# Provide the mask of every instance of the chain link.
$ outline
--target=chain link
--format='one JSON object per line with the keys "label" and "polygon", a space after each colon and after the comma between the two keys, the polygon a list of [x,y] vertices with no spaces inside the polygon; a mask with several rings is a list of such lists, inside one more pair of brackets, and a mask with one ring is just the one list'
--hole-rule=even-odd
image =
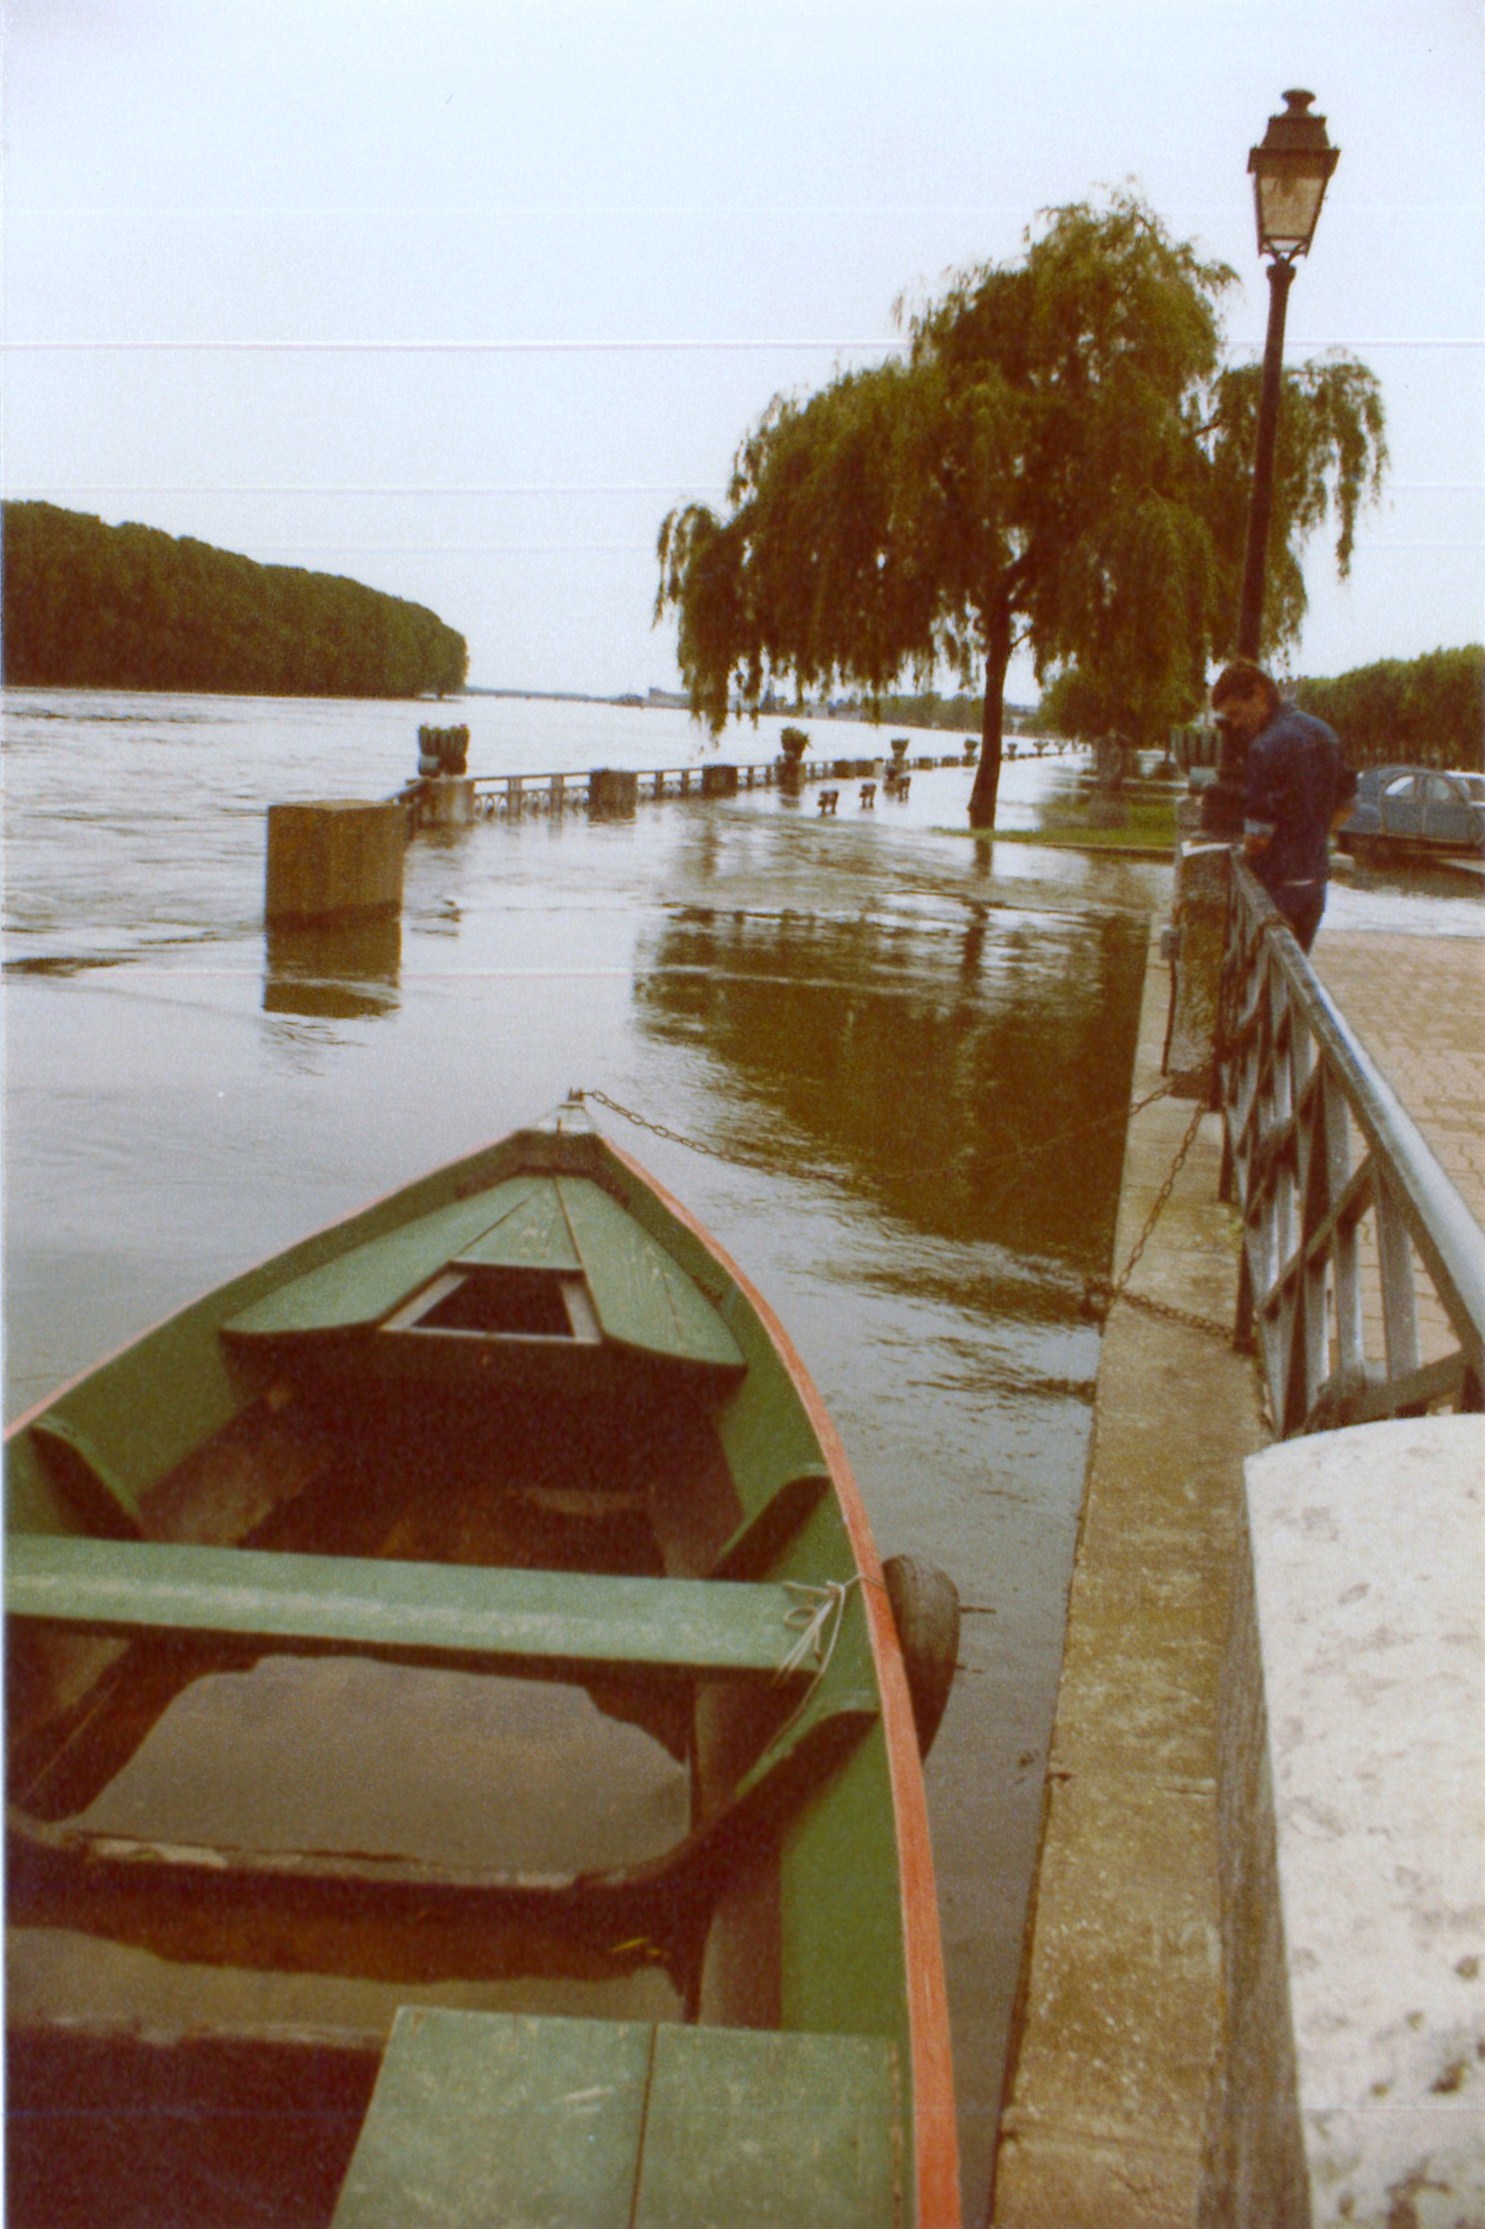
{"label": "chain link", "polygon": [[[572,1097],[593,1102],[667,1142],[726,1164],[776,1175],[780,1173],[780,1161],[736,1152],[684,1135],[629,1108],[598,1089],[574,1090]],[[980,1174],[991,1174],[1077,1142],[1115,1124],[1126,1122],[1174,1090],[1174,1084],[1168,1080],[1134,1103],[1114,1109],[1110,1114],[976,1164]],[[939,1174],[961,1165],[967,1154],[951,1162],[925,1167],[920,1161],[877,1172],[886,1176],[925,1176]],[[787,1172],[843,1185],[852,1181],[836,1170],[808,1168]]]}
{"label": "chain link", "polygon": [[[1233,1327],[1215,1319],[1128,1289],[1130,1279],[1170,1197],[1208,1109],[1209,1086],[1204,1086],[1184,1136],[1119,1278],[1085,1278],[1082,1297],[1084,1312],[1103,1322],[1119,1301],[1230,1342]],[[618,1102],[600,1089],[574,1091],[573,1098],[591,1101],[666,1142],[729,1165],[777,1175],[778,1162],[734,1152],[685,1135]],[[1011,1166],[1084,1137],[1114,1121],[1128,1121],[1174,1091],[1174,1080],[1166,1080],[1140,1099],[1112,1115],[1016,1150],[988,1164],[991,1169]],[[1226,1012],[1219,1012],[1218,1053],[1214,1055],[1213,1076],[1228,1034]],[[837,1171],[818,1170],[797,1172],[838,1184],[848,1181]],[[888,1174],[934,1174],[916,1164]]]}
{"label": "chain link", "polygon": [[1204,1096],[1198,1102],[1169,1169],[1118,1279],[1085,1279],[1085,1305],[1101,1322],[1120,1300],[1157,1316],[1230,1341],[1233,1328],[1218,1320],[1128,1289],[1130,1280],[1159,1219],[1172,1194],[1179,1173],[1198,1134],[1202,1118],[1208,1110]]}
{"label": "chain link", "polygon": [[1223,1063],[1229,1056],[1236,1036],[1235,1013],[1240,978],[1230,945],[1224,953],[1218,981],[1218,1003],[1212,1055],[1192,1117],[1124,1268],[1116,1279],[1087,1279],[1083,1290],[1086,1310],[1103,1322],[1120,1300],[1154,1315],[1232,1343],[1234,1325],[1127,1288],[1132,1275],[1174,1188],[1175,1182],[1197,1136],[1203,1115],[1210,1110]]}

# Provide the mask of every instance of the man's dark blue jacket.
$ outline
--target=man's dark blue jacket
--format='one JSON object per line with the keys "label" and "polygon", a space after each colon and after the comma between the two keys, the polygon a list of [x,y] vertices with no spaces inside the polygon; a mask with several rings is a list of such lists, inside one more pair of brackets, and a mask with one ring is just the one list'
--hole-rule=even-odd
{"label": "man's dark blue jacket", "polygon": [[1326,723],[1293,707],[1284,705],[1249,746],[1246,763],[1245,831],[1249,834],[1268,834],[1270,841],[1249,861],[1260,882],[1276,900],[1281,890],[1324,884],[1329,872],[1329,832],[1333,815],[1342,800],[1342,754],[1337,736]]}

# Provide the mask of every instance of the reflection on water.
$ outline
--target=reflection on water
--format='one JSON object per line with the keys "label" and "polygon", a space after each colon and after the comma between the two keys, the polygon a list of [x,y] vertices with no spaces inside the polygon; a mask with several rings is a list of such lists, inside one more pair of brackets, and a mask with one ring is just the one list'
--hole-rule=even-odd
{"label": "reflection on water", "polygon": [[[740,1151],[768,1149],[783,1171],[821,1164],[858,1196],[917,1233],[1059,1261],[1089,1274],[1100,1268],[1112,1236],[1129,1060],[1128,1012],[1144,962],[1145,927],[1138,917],[1029,915],[972,901],[933,917],[876,910],[847,919],[685,909],[644,949],[637,993],[644,1025],[662,1038],[700,1045],[728,1074],[723,1138]],[[905,1280],[916,1283],[922,1262],[914,1252],[904,1255]],[[1055,1149],[1060,1132],[1076,1136],[1076,1153]]]}
{"label": "reflection on water", "polygon": [[402,941],[401,916],[371,915],[310,926],[269,925],[265,935],[264,1012],[344,1020],[385,1014],[395,1008]]}

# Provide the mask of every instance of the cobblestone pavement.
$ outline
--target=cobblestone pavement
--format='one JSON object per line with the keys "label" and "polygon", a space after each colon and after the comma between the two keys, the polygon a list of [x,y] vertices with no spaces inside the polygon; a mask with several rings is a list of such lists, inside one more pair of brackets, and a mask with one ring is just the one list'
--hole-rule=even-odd
{"label": "cobblestone pavement", "polygon": [[1310,955],[1320,978],[1393,1087],[1475,1217],[1485,1227],[1485,939],[1322,930]]}

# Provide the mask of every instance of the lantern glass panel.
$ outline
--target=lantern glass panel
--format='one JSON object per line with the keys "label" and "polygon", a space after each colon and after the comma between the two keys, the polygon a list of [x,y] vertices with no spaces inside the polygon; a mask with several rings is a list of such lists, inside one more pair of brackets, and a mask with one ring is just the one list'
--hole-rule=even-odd
{"label": "lantern glass panel", "polygon": [[1314,233],[1327,180],[1327,171],[1286,165],[1281,169],[1263,169],[1255,176],[1255,194],[1260,252],[1302,252],[1307,250]]}

